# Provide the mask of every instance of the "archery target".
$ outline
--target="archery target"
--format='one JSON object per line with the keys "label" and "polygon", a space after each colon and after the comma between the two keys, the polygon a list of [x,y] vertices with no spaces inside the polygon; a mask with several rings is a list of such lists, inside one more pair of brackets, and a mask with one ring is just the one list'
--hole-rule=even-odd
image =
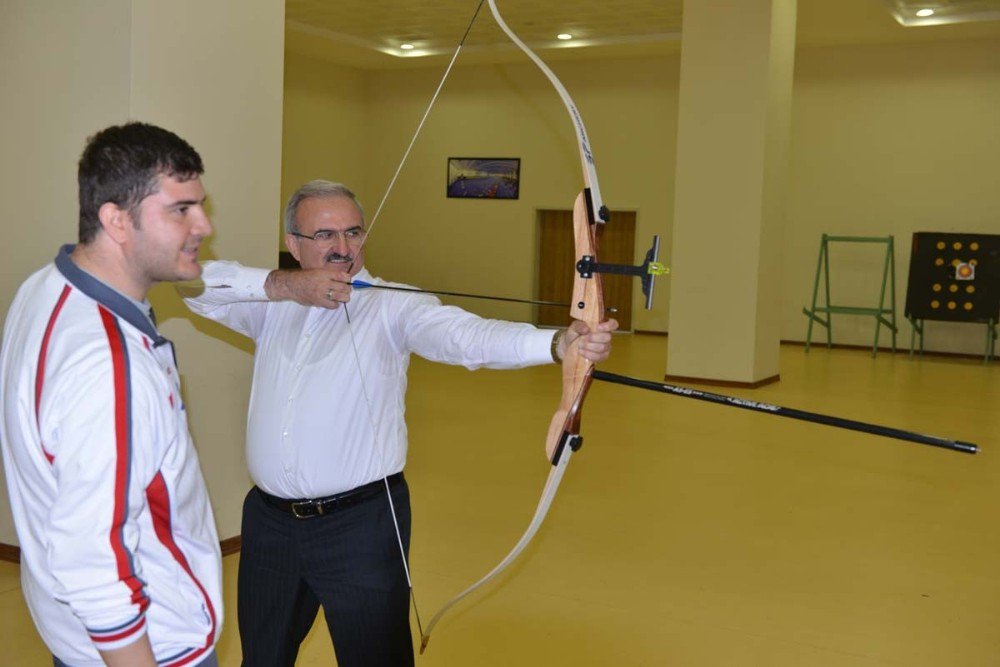
{"label": "archery target", "polygon": [[[909,271],[905,313],[910,318],[954,321],[981,322],[1000,319],[1000,235],[952,233],[920,232],[914,234]],[[940,295],[947,295],[948,299],[942,299]]]}

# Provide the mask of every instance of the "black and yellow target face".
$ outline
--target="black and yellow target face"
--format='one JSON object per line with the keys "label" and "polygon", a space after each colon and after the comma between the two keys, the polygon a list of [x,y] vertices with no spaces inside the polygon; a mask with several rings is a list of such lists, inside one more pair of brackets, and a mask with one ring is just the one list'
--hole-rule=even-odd
{"label": "black and yellow target face", "polygon": [[906,302],[906,316],[918,319],[982,322],[1000,319],[1000,235],[940,233],[925,232],[914,234]]}

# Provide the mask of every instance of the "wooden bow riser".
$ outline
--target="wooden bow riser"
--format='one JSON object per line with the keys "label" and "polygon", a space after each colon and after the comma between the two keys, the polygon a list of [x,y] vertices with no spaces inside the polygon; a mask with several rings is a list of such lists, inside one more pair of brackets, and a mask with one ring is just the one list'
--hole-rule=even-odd
{"label": "wooden bow riser", "polygon": [[[551,463],[557,463],[569,436],[579,436],[582,405],[590,385],[594,364],[579,353],[579,348],[582,338],[577,338],[565,351],[562,363],[562,395],[559,406],[552,418],[546,440],[546,456]],[[574,281],[573,295],[570,312],[572,318],[583,321],[593,331],[603,320],[605,312],[600,274],[595,274],[587,279],[577,275]],[[575,246],[575,257],[597,256],[597,246],[596,231],[600,226],[591,223],[586,190],[578,195],[574,204],[573,215]]]}

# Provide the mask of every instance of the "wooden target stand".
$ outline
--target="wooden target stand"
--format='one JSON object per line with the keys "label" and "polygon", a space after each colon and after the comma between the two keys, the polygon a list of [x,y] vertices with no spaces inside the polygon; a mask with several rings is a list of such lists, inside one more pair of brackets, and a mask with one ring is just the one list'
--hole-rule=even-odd
{"label": "wooden target stand", "polygon": [[914,234],[910,265],[905,315],[912,325],[910,352],[912,357],[917,337],[919,336],[919,352],[923,353],[925,320],[984,324],[986,329],[984,363],[996,358],[997,325],[1000,320],[1000,235],[955,233],[920,232]]}

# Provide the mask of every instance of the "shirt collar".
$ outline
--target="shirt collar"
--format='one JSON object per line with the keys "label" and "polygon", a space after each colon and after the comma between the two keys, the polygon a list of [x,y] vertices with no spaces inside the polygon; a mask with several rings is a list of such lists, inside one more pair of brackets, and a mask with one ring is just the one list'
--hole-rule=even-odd
{"label": "shirt collar", "polygon": [[146,335],[153,341],[154,347],[169,342],[157,330],[145,313],[140,309],[136,301],[127,297],[82,269],[74,263],[70,256],[76,244],[67,244],[61,247],[55,259],[55,266],[71,285],[121,318]]}

